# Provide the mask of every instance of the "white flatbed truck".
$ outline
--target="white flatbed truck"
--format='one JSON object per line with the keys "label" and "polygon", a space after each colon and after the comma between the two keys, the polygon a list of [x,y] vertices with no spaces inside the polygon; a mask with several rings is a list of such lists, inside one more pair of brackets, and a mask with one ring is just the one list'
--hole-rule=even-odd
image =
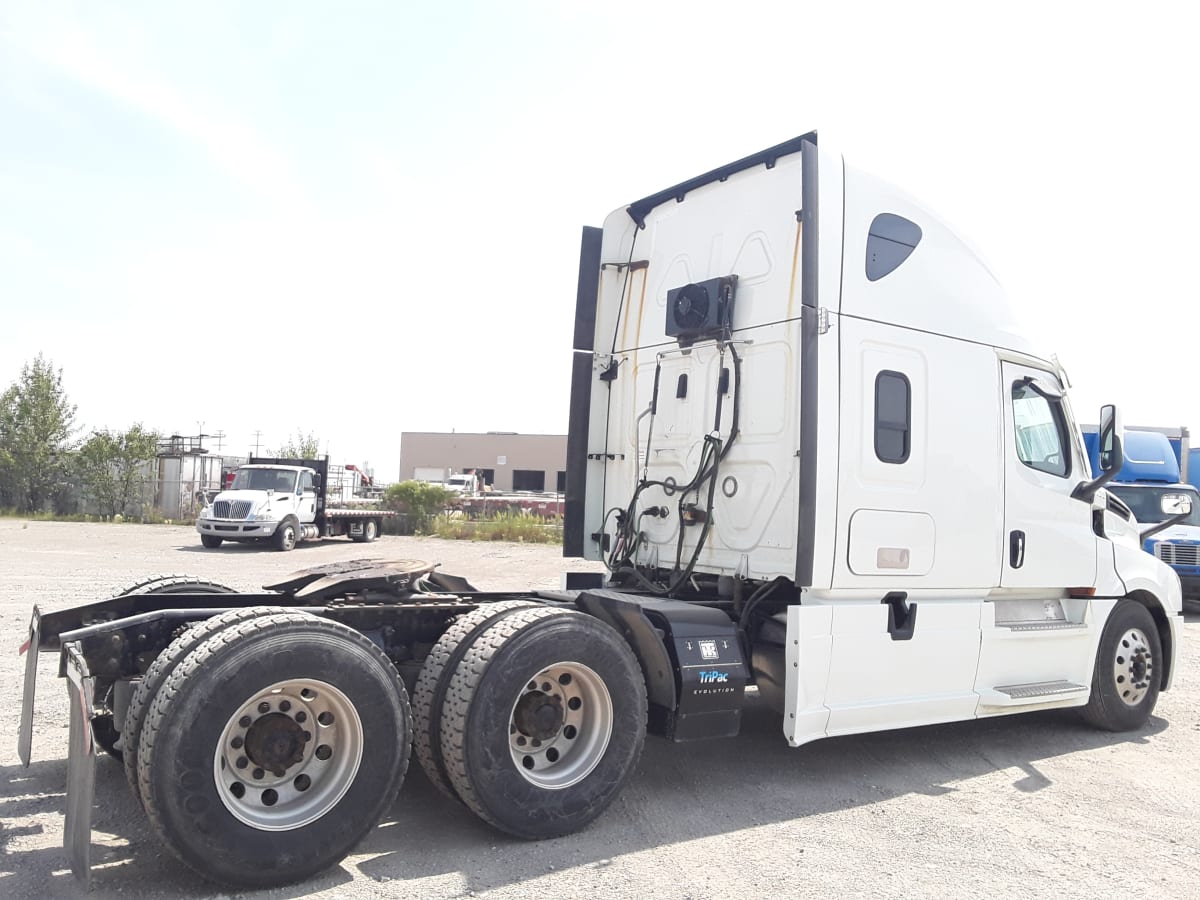
{"label": "white flatbed truck", "polygon": [[395,512],[378,509],[339,509],[328,506],[329,457],[310,459],[250,457],[249,463],[237,469],[230,487],[216,495],[202,509],[196,520],[195,527],[205,548],[216,549],[224,543],[266,543],[281,551],[290,551],[300,540],[318,540],[325,537],[345,536],[356,542],[370,543],[376,540],[382,530],[383,519],[394,516]]}
{"label": "white flatbed truck", "polygon": [[1102,409],[1102,474],[1092,477],[1058,368],[1015,328],[1005,295],[978,256],[933,214],[894,187],[854,169],[808,133],[623,207],[583,234],[575,331],[564,555],[606,561],[607,577],[567,580],[562,591],[482,592],[423,563],[369,561],[311,569],[249,595],[195,579],[149,581],[102,603],[33,615],[18,750],[28,763],[37,651],[58,653],[71,696],[66,845],[74,872],[88,879],[94,766],[98,748],[121,756],[135,794],[165,846],[208,880],[253,888],[296,881],[337,863],[381,819],[400,787],[412,751],[437,789],[499,830],[528,839],[570,834],[602,814],[634,770],[647,733],[675,742],[736,736],[748,687],[779,715],[781,735],[794,747],[829,736],[1073,706],[1101,729],[1139,729],[1171,682],[1179,651],[1180,587],[1174,572],[1142,550],[1130,512],[1103,488],[1122,463],[1117,411]]}

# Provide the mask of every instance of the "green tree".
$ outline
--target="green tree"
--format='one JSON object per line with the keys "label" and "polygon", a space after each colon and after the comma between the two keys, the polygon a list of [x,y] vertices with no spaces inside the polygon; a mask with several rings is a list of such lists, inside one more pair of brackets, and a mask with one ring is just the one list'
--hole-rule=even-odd
{"label": "green tree", "polygon": [[268,454],[278,458],[303,459],[318,459],[320,454],[320,440],[312,433],[304,433],[298,429],[294,438],[290,438],[275,451],[268,451]]}
{"label": "green tree", "polygon": [[137,423],[122,433],[105,429],[94,432],[83,444],[77,455],[77,469],[89,493],[99,506],[102,514],[107,516],[128,515],[131,503],[140,497],[140,471],[145,464],[155,458],[160,435]]}
{"label": "green tree", "polygon": [[432,519],[446,508],[451,499],[451,493],[439,485],[420,481],[411,480],[390,485],[385,489],[383,505],[407,516],[407,531],[414,533],[426,533]]}
{"label": "green tree", "polygon": [[61,372],[40,354],[34,361],[23,366],[19,379],[0,396],[0,504],[28,512],[40,511],[63,480],[70,467],[76,407],[70,403],[63,389]]}

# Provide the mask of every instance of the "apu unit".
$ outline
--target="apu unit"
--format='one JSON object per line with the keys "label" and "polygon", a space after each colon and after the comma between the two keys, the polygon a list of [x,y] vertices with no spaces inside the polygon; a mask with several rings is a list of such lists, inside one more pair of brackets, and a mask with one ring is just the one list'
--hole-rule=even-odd
{"label": "apu unit", "polygon": [[737,281],[737,275],[729,275],[670,289],[667,294],[666,336],[676,337],[680,344],[686,345],[703,338],[717,336],[730,328],[732,310]]}

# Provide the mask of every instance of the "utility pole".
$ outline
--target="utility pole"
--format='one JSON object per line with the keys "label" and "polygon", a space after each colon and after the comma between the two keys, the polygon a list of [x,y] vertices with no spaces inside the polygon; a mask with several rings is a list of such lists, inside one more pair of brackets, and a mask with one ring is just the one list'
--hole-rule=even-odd
{"label": "utility pole", "polygon": [[259,430],[255,430],[253,433],[255,438],[254,451],[255,456],[259,455],[260,440],[262,432]]}

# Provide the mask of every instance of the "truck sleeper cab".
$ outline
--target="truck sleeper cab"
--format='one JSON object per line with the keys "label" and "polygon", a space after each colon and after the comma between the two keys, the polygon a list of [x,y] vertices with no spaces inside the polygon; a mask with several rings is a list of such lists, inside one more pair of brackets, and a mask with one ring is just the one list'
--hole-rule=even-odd
{"label": "truck sleeper cab", "polygon": [[1127,513],[1092,478],[1059,368],[1023,336],[1001,287],[975,251],[919,202],[848,164],[807,135],[708,173],[612,213],[602,228],[584,231],[571,429],[568,464],[567,549],[608,564],[614,582],[631,590],[682,596],[707,589],[738,604],[757,587],[783,581],[753,608],[741,607],[739,627],[763,641],[754,677],[768,682],[789,742],[797,746],[818,737],[1096,702],[1097,655],[1111,654],[1115,612],[1137,605],[1156,631],[1153,685],[1122,694],[1145,703],[1169,685],[1180,604],[1178,583],[1166,567],[1141,553]]}
{"label": "truck sleeper cab", "polygon": [[[637,201],[582,234],[572,378],[563,555],[604,561],[608,575],[568,578],[563,590],[484,593],[424,562],[364,560],[316,566],[252,594],[193,579],[153,579],[94,605],[33,615],[27,648],[58,653],[72,696],[66,842],[75,873],[87,878],[95,748],[117,752],[159,838],[188,866],[217,882],[258,888],[298,880],[338,862],[379,819],[401,784],[411,752],[437,790],[504,832],[529,839],[569,834],[601,816],[632,774],[647,732],[676,742],[737,735],[748,686],[779,714],[783,734],[794,747],[828,736],[1076,705],[1093,724],[1113,731],[1140,727],[1173,677],[1180,603],[1179,579],[1144,551],[1131,511],[1103,487],[1122,467],[1121,427],[1114,408],[1102,409],[1097,477],[1090,472],[1059,370],[1020,335],[1000,287],[974,251],[918,202],[850,166],[807,134]],[[36,652],[29,653],[18,752],[29,762]]]}

